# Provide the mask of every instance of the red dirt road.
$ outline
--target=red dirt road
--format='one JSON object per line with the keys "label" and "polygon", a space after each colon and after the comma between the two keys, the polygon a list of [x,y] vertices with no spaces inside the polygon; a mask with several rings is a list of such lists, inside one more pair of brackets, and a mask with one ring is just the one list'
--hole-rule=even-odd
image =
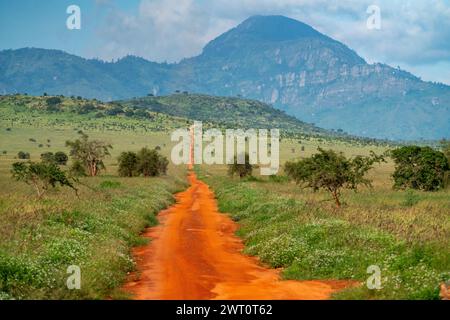
{"label": "red dirt road", "polygon": [[249,257],[242,254],[243,244],[234,234],[237,226],[228,216],[219,213],[214,196],[206,184],[196,178],[195,173],[190,173],[189,178],[191,185],[187,190],[176,195],[177,203],[168,209],[161,212],[158,217],[160,224],[147,230],[144,236],[152,239],[148,245],[136,248],[133,253],[137,263],[138,272],[130,277],[130,281],[124,286],[124,290],[132,294],[135,299],[300,299],[328,299],[331,293],[349,285],[348,281],[279,281],[279,271],[262,267],[256,258]]}

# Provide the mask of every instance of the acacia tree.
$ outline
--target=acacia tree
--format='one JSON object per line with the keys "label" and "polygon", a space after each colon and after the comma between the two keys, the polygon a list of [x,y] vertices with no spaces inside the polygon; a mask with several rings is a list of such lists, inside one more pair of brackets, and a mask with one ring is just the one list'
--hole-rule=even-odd
{"label": "acacia tree", "polygon": [[315,191],[322,189],[326,190],[330,192],[335,202],[337,207],[341,207],[340,195],[343,188],[354,190],[356,191],[359,185],[371,186],[371,181],[365,178],[365,174],[371,169],[374,163],[384,161],[384,157],[376,155],[372,152],[370,156],[366,157],[362,156],[357,156],[352,159],[348,159],[341,153],[337,153],[332,150],[325,150],[318,148],[318,153],[308,158],[302,159],[295,162],[287,162],[285,165],[285,173],[298,184],[311,188]]}
{"label": "acacia tree", "polygon": [[85,169],[89,176],[96,176],[100,170],[105,169],[103,160],[106,156],[110,156],[109,150],[113,148],[111,145],[103,141],[97,140],[89,140],[89,136],[81,132],[81,138],[74,141],[66,141],[66,146],[71,147],[70,155],[75,159],[74,163],[81,164]]}
{"label": "acacia tree", "polygon": [[55,187],[58,185],[70,187],[77,192],[77,190],[63,171],[53,162],[43,162],[39,163],[29,162],[17,162],[13,163],[11,172],[13,177],[17,180],[22,181],[34,187],[36,191],[38,198],[42,198],[46,191],[51,187]]}

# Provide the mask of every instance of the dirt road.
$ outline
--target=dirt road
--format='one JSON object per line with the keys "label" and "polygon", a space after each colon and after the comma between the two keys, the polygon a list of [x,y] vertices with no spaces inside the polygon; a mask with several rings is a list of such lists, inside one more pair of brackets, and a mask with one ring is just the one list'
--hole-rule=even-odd
{"label": "dirt road", "polygon": [[279,271],[262,267],[256,258],[249,257],[242,254],[243,245],[240,239],[234,235],[237,225],[227,216],[218,212],[214,195],[205,183],[197,179],[194,173],[190,173],[189,180],[191,185],[187,190],[176,195],[177,203],[168,209],[161,212],[158,217],[160,224],[156,227],[148,229],[144,236],[152,239],[148,245],[136,248],[134,254],[138,267],[138,272],[130,277],[130,281],[124,287],[125,291],[133,294],[135,299],[327,299],[331,293],[348,285],[347,281],[279,281]]}

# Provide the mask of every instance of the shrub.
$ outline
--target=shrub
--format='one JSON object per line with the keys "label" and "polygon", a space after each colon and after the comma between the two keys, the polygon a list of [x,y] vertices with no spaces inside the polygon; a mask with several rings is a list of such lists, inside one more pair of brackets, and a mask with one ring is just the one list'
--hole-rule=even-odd
{"label": "shrub", "polygon": [[137,174],[138,168],[138,158],[136,153],[134,152],[122,152],[118,159],[119,163],[119,165],[118,172],[120,176],[129,177],[131,177]]}
{"label": "shrub", "polygon": [[236,163],[238,162],[238,158],[236,155],[232,164],[228,165],[228,174],[231,176],[238,175],[240,179],[241,178],[249,176],[252,176],[253,167],[254,166],[250,164],[249,155],[248,153],[245,153],[244,158],[244,163],[242,164]]}
{"label": "shrub", "polygon": [[47,152],[42,154],[41,155],[41,160],[42,162],[51,163],[55,163],[55,161],[54,154],[51,152]]}
{"label": "shrub", "polygon": [[28,152],[20,151],[19,151],[17,155],[18,159],[30,159],[30,154]]}
{"label": "shrub", "polygon": [[59,151],[54,154],[54,158],[55,162],[59,165],[66,165],[68,160],[68,158],[67,154],[61,151]]}
{"label": "shrub", "polygon": [[85,167],[80,161],[76,160],[72,163],[72,164],[70,168],[70,173],[72,176],[79,177],[87,176],[86,170]]}
{"label": "shrub", "polygon": [[395,163],[395,172],[393,173],[394,183],[394,188],[399,189],[409,188],[427,191],[433,191],[444,187],[444,182],[446,171],[449,170],[449,164],[447,159],[444,154],[429,147],[409,146],[405,146],[392,151],[391,156]]}
{"label": "shrub", "polygon": [[53,112],[61,110],[60,109],[60,105],[62,101],[62,99],[58,97],[49,97],[51,98],[47,98],[46,101],[47,106],[46,110],[49,111]]}
{"label": "shrub", "polygon": [[166,174],[167,170],[168,163],[168,159],[159,154],[157,150],[153,149],[143,148],[137,153],[138,164],[137,165],[137,171],[145,177],[152,176],[157,176],[161,174]]}

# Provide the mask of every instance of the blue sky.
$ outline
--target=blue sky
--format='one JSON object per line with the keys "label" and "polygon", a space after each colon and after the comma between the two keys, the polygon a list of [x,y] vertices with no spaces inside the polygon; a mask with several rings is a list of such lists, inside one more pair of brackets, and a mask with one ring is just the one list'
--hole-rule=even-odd
{"label": "blue sky", "polygon": [[[450,84],[450,0],[267,0],[57,0],[0,0],[0,49],[35,47],[60,49],[88,58],[96,57],[106,60],[116,59],[131,53],[155,61],[178,61],[183,58],[199,54],[206,43],[250,16],[257,14],[282,14],[305,22],[322,32],[348,45],[369,62],[381,62],[400,67],[428,80]],[[73,3],[81,8],[81,30],[67,30],[66,25],[66,8]],[[366,28],[367,7],[373,4],[379,6],[381,13],[381,30],[370,30]]]}

